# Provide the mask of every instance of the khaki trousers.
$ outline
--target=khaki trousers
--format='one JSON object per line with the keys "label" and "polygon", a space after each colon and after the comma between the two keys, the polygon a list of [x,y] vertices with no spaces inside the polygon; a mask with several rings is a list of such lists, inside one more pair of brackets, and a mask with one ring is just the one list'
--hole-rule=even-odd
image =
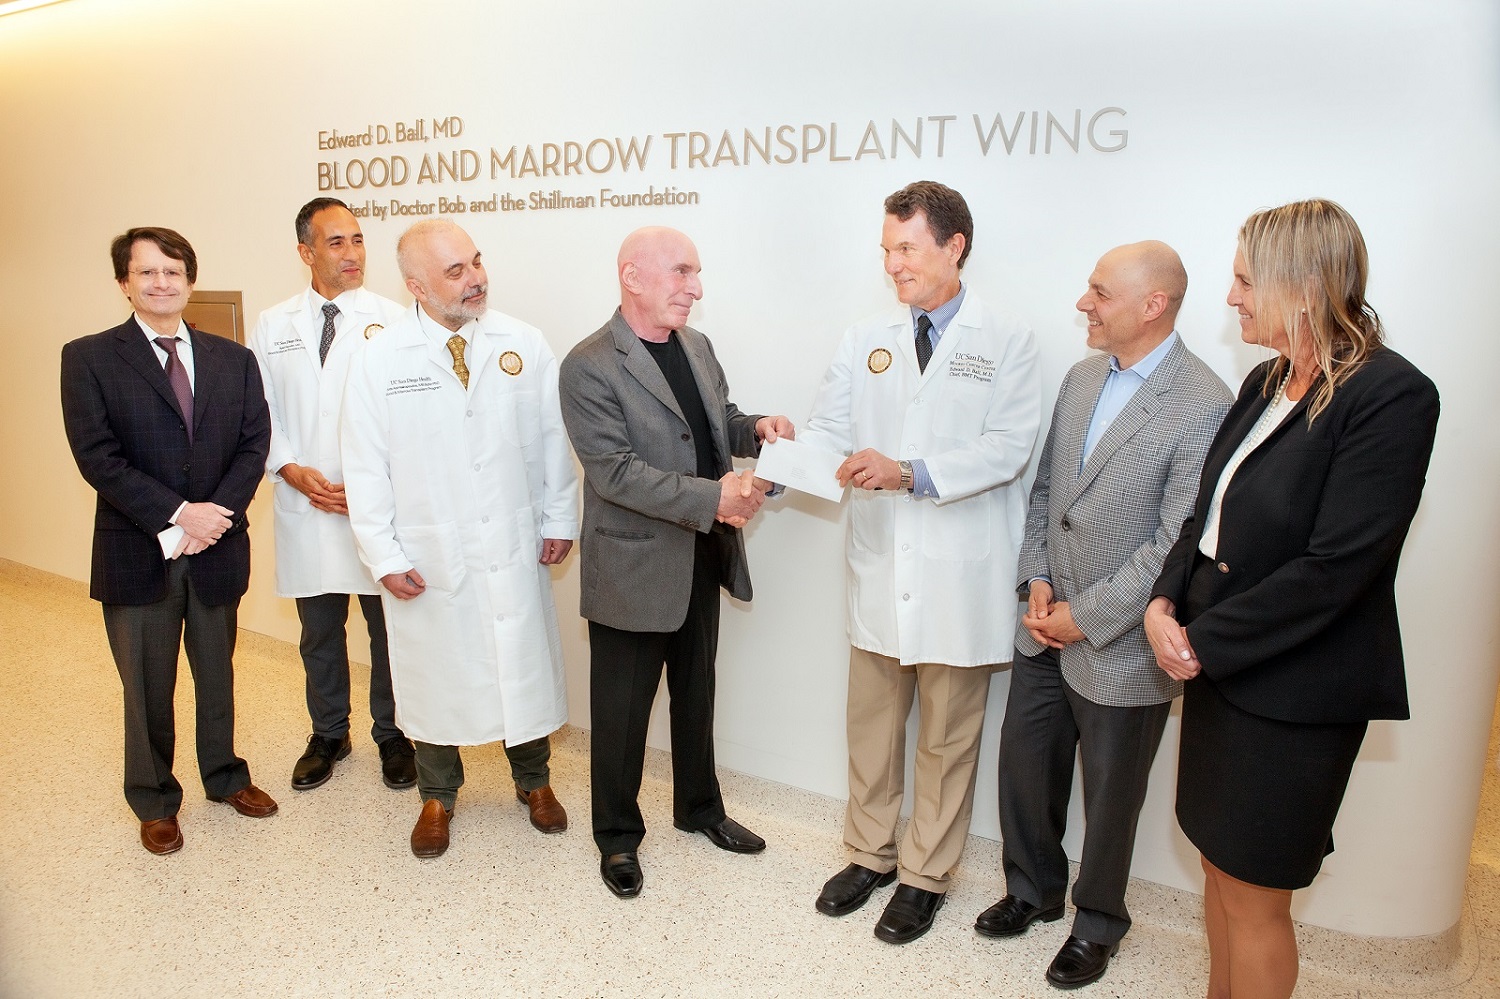
{"label": "khaki trousers", "polygon": [[[900,867],[900,883],[943,893],[963,851],[970,824],[980,739],[993,666],[957,667],[940,664],[901,665],[898,660],[856,648],[851,650],[847,710],[850,795],[846,813],[845,839],[854,863],[882,873]],[[904,793],[906,722],[915,698],[919,714],[915,760],[912,816],[898,850],[895,833]]]}

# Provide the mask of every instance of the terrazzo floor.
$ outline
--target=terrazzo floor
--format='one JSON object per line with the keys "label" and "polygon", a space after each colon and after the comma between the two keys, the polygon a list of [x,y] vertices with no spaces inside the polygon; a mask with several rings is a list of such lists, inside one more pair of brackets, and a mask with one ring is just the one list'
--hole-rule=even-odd
{"label": "terrazzo floor", "polygon": [[[1067,918],[1010,941],[986,940],[971,930],[973,917],[999,895],[997,843],[971,837],[962,869],[932,932],[913,944],[892,948],[870,934],[886,895],[844,919],[822,917],[811,904],[823,880],[842,866],[842,802],[743,775],[721,774],[730,813],[771,842],[764,855],[734,856],[670,827],[670,759],[652,750],[641,799],[649,830],[640,854],[647,884],[639,899],[618,901],[601,884],[587,822],[587,734],[568,728],[555,741],[553,784],[575,823],[561,836],[537,834],[512,794],[499,747],[465,750],[468,783],[460,796],[447,855],[428,862],[411,857],[406,842],[419,805],[416,791],[388,791],[357,706],[355,750],[323,788],[299,794],[288,787],[290,768],[306,735],[300,666],[293,646],[243,631],[237,660],[238,746],[258,783],[282,803],[279,815],[253,821],[203,799],[193,768],[191,686],[184,663],[178,693],[178,774],[188,790],[181,815],[186,848],[164,859],[145,853],[120,792],[120,694],[97,607],[78,583],[0,559],[0,804],[11,820],[0,855],[0,995],[8,999],[95,997],[341,997],[1056,996],[1041,975],[1067,934]],[[1447,969],[1371,982],[1363,955],[1380,950],[1382,942],[1348,937],[1318,951],[1351,955],[1322,966],[1305,960],[1298,997],[1500,997],[1500,775],[1489,768],[1472,860],[1460,957]],[[1196,895],[1133,880],[1129,898],[1136,925],[1104,978],[1080,994],[1090,997],[1196,997],[1204,994],[1207,965]]]}

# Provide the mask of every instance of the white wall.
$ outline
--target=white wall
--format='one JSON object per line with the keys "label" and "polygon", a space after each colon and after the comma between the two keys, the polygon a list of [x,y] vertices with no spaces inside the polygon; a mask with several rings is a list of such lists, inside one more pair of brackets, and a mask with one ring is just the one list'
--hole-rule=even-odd
{"label": "white wall", "polygon": [[[0,496],[0,556],[86,579],[92,495],[67,458],[56,398],[57,350],[68,339],[115,325],[126,313],[107,265],[107,240],[132,224],[164,224],[184,231],[201,255],[200,289],[242,289],[251,315],[302,285],[290,220],[317,182],[318,131],[460,116],[466,148],[657,135],[648,169],[599,177],[413,185],[380,198],[675,187],[700,193],[698,206],[470,216],[463,220],[488,258],[495,304],[544,328],[559,354],[600,325],[613,307],[613,256],[621,236],[642,223],[675,224],[698,241],[707,293],[692,321],[713,336],[741,406],[803,418],[838,335],[851,320],[892,303],[877,248],[883,196],[914,178],[942,179],[966,193],[978,222],[969,283],[1029,318],[1042,342],[1048,398],[1084,344],[1073,305],[1097,256],[1119,242],[1160,237],[1180,249],[1193,280],[1179,328],[1232,386],[1255,361],[1223,301],[1237,226],[1252,209],[1312,195],[1337,198],[1361,221],[1373,255],[1372,298],[1389,324],[1393,344],[1436,379],[1446,404],[1425,502],[1408,544],[1400,584],[1414,720],[1372,726],[1320,880],[1297,900],[1298,917],[1330,927],[1393,937],[1437,933],[1457,922],[1496,678],[1496,448],[1487,428],[1500,349],[1493,309],[1497,199],[1497,11],[1481,0],[1255,3],[954,0],[815,5],[780,0],[722,8],[665,0],[635,10],[597,0],[549,3],[274,0],[230,6],[190,0],[75,0],[0,20],[0,303],[0,369],[6,373],[0,440],[13,483]],[[842,527],[835,509],[792,496],[750,528],[755,604],[727,606],[721,641],[718,731],[722,764],[835,796],[844,795]],[[903,148],[894,159],[670,170],[662,133],[837,122],[841,155],[853,153],[866,123],[954,114],[939,158],[930,125],[920,160]],[[1054,149],[981,155],[971,117],[1037,111],[1065,119],[1123,107],[1124,150]],[[1144,818],[1136,874],[1196,890],[1202,877],[1171,816],[1176,721],[1171,723]],[[240,619],[251,630],[294,638],[295,613],[272,594],[270,510],[263,491],[254,511],[257,570]],[[558,574],[574,722],[587,727],[587,646],[576,608],[577,559]],[[994,757],[1007,680],[993,688],[974,830],[996,836]],[[403,300],[391,252],[402,223],[367,221],[371,288]]]}

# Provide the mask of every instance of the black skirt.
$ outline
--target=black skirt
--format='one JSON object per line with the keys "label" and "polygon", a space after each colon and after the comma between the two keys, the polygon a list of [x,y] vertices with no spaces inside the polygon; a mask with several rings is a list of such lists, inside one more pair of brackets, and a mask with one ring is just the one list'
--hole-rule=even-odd
{"label": "black skirt", "polygon": [[[1368,723],[1306,724],[1275,720],[1247,712],[1226,700],[1205,673],[1185,684],[1178,769],[1176,812],[1181,829],[1209,862],[1232,877],[1260,886],[1289,890],[1309,886],[1333,847],[1332,828]],[[1189,585],[1185,618],[1203,608],[1193,606],[1195,586]],[[1204,570],[1213,571],[1213,562],[1201,558],[1193,580]]]}

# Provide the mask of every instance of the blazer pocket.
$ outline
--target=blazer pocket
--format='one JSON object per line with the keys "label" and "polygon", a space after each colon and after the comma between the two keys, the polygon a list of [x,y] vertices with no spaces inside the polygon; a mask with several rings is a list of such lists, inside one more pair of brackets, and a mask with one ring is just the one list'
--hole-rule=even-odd
{"label": "blazer pocket", "polygon": [[648,532],[630,530],[610,529],[602,527],[595,527],[596,533],[604,537],[624,541],[637,542],[654,540],[655,534]]}
{"label": "blazer pocket", "polygon": [[[590,551],[584,556],[587,583],[599,607],[630,611],[635,616],[671,586],[672,562],[664,557],[663,546],[648,532],[607,529],[596,526]],[[688,564],[691,573],[691,560]]]}

